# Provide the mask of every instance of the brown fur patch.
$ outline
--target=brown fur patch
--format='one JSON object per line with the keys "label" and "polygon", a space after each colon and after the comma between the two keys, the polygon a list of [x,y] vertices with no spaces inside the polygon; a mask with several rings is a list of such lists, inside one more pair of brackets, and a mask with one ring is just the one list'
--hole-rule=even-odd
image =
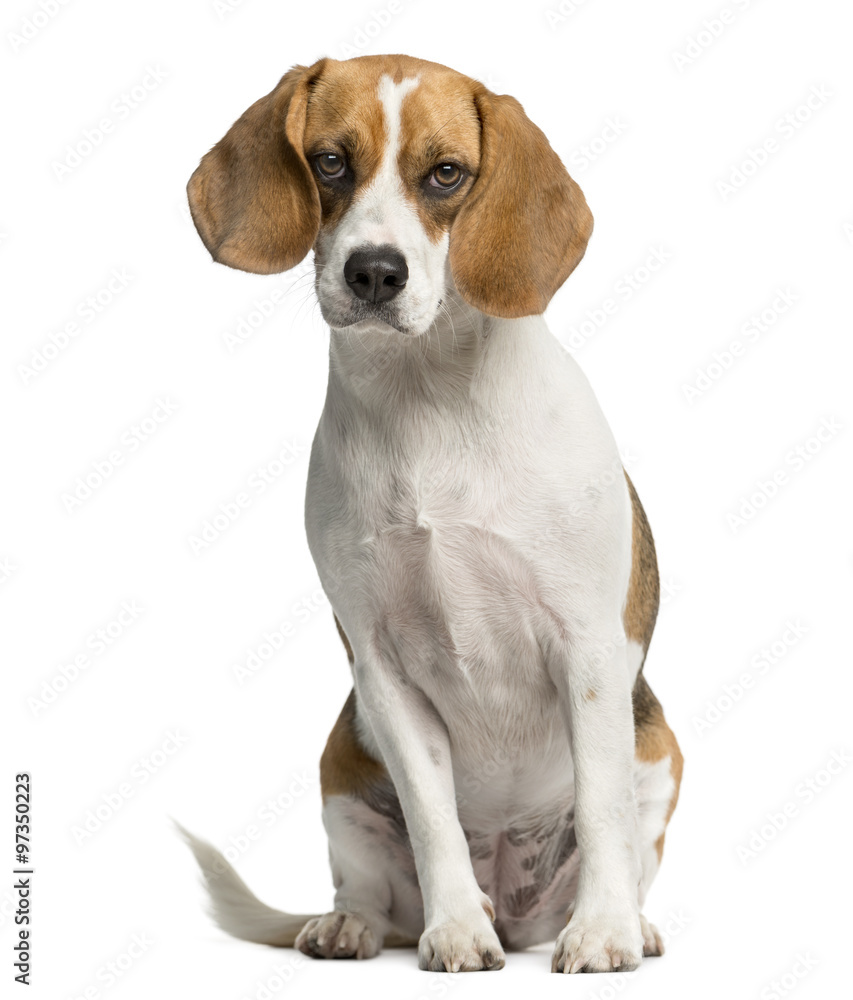
{"label": "brown fur patch", "polygon": [[356,698],[354,688],[350,693],[329,736],[320,761],[321,794],[324,800],[329,796],[338,794],[354,795],[365,799],[372,787],[388,780],[387,772],[383,764],[372,757],[361,746],[355,726]]}
{"label": "brown fur patch", "polygon": [[303,153],[303,136],[309,87],[326,62],[322,60],[311,67],[294,66],[273,90],[250,107],[203,159],[188,183],[187,191],[192,217],[203,242],[215,260],[233,267],[257,273],[274,273],[292,268],[302,260],[314,244],[320,219],[320,202],[310,166]]}
{"label": "brown fur patch", "polygon": [[321,227],[335,226],[363,186],[370,183],[381,163],[387,143],[388,136],[378,92],[379,68],[358,59],[343,62],[327,60],[322,74],[312,88],[308,104],[303,147],[308,161],[321,152],[334,152],[345,158],[352,176],[347,184],[327,184],[316,180],[322,205]]}
{"label": "brown fur patch", "polygon": [[[632,564],[627,599],[623,619],[627,638],[643,645],[645,659],[652,636],[659,607],[659,577],[653,536],[643,508],[632,482],[626,471],[625,476],[632,502]],[[683,757],[675,736],[666,722],[661,705],[645,679],[641,666],[632,692],[635,733],[635,756],[640,761],[654,763],[668,756],[675,787],[666,818],[667,824],[677,804],[683,769]],[[663,833],[655,844],[659,859],[662,855],[664,839]]]}
{"label": "brown fur patch", "polygon": [[[475,182],[480,165],[481,147],[481,127],[472,92],[473,80],[441,67],[433,71],[421,73],[419,85],[406,96],[401,109],[401,128],[398,166],[407,196],[415,208],[429,239],[435,243],[448,231]],[[445,194],[429,185],[427,180],[437,165],[453,161],[468,174],[454,191]]]}
{"label": "brown fur patch", "polygon": [[542,313],[553,295],[582,259],[593,228],[593,218],[579,186],[573,181],[541,130],[527,118],[520,103],[512,97],[494,94],[475,82],[472,93],[482,125],[482,152],[478,178],[455,219],[450,233],[450,264],[458,289],[468,302],[489,315],[510,318]]}
{"label": "brown fur patch", "polygon": [[655,548],[650,527],[643,508],[632,482],[625,471],[625,477],[632,502],[632,565],[627,598],[623,619],[627,637],[643,645],[644,653],[648,651],[659,607],[660,587]]}
{"label": "brown fur patch", "polygon": [[[673,796],[666,815],[666,823],[668,823],[677,804],[683,771],[683,756],[675,736],[666,722],[662,708],[641,671],[636,680],[632,694],[635,731],[635,758],[646,763],[654,763],[668,756],[671,762],[670,769],[675,785]],[[662,854],[665,834],[661,834],[655,846],[660,860]]]}

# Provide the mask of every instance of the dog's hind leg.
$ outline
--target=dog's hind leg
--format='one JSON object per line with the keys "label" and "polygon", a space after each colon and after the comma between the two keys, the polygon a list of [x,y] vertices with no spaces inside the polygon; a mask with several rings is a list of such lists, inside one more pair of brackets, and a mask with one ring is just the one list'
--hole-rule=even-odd
{"label": "dog's hind leg", "polygon": [[397,796],[383,765],[368,755],[360,745],[355,728],[355,695],[351,693],[330,735],[320,766],[324,824],[329,838],[329,856],[336,893],[332,912],[308,920],[295,941],[296,947],[313,957],[342,958],[346,957],[367,958],[376,955],[382,946],[416,946],[423,927],[423,909],[414,860]]}
{"label": "dog's hind leg", "polygon": [[363,752],[354,729],[355,700],[351,693],[328,740],[320,766],[324,824],[329,837],[329,854],[336,893],[334,911],[322,915],[291,914],[267,906],[253,894],[222,854],[211,845],[178,826],[202,869],[210,897],[212,918],[226,932],[241,939],[281,947],[296,947],[312,957],[369,958],[377,954],[381,947],[416,947],[423,928],[423,907],[411,848],[396,793],[384,767]]}
{"label": "dog's hind leg", "polygon": [[[683,758],[675,736],[666,722],[661,705],[646,681],[642,669],[652,636],[659,606],[660,586],[654,542],[646,515],[632,482],[625,473],[632,505],[632,570],[624,617],[627,637],[642,647],[640,669],[636,677],[632,694],[635,737],[634,783],[638,814],[639,850],[642,870],[639,888],[639,904],[642,909],[649,888],[657,872],[662,855],[665,830],[677,802],[683,767]],[[644,956],[663,954],[663,943],[655,927],[641,914],[640,918],[644,944]]]}
{"label": "dog's hind leg", "polygon": [[[639,888],[639,904],[642,909],[647,892],[658,870],[662,855],[666,828],[677,802],[683,767],[683,758],[674,734],[666,722],[659,702],[640,672],[635,683],[633,694],[635,729],[635,754],[634,773],[635,795],[638,811],[639,844],[642,872]],[[641,925],[644,941],[644,956],[663,954],[663,945],[657,929],[641,914]]]}
{"label": "dog's hind leg", "polygon": [[295,946],[312,957],[337,958],[369,958],[377,954],[382,947],[416,946],[423,927],[423,909],[411,851],[400,828],[394,819],[374,809],[361,799],[344,795],[332,795],[325,800],[322,819],[329,835],[329,855],[335,889],[334,911],[308,920],[296,939]]}

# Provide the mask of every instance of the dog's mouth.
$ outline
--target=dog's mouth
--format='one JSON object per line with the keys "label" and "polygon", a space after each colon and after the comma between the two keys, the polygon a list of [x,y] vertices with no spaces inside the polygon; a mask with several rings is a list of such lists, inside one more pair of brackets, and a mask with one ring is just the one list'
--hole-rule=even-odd
{"label": "dog's mouth", "polygon": [[381,304],[354,302],[347,311],[325,308],[321,301],[321,312],[331,328],[337,331],[362,332],[372,331],[388,333],[393,332],[409,337],[417,336],[422,332],[402,321],[397,309]]}

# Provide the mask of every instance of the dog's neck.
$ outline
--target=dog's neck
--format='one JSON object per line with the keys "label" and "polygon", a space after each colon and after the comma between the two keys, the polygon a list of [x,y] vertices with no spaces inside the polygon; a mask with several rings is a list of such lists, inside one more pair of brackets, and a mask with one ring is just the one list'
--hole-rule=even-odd
{"label": "dog's neck", "polygon": [[495,320],[466,303],[453,289],[445,297],[437,319],[427,333],[417,338],[390,331],[331,331],[329,397],[350,410],[387,415],[421,408],[454,410],[469,404],[474,394],[482,405],[484,387],[500,406],[507,402],[496,397],[516,394],[520,381],[528,381],[537,365],[533,343],[541,343],[541,332],[552,342],[540,316],[516,320]]}
{"label": "dog's neck", "polygon": [[358,331],[332,329],[330,349],[330,385],[369,410],[377,406],[387,409],[390,398],[412,396],[437,403],[443,398],[455,395],[480,367],[489,329],[489,318],[463,301],[456,293],[450,292],[444,298],[436,320],[424,335],[410,336],[390,329]]}

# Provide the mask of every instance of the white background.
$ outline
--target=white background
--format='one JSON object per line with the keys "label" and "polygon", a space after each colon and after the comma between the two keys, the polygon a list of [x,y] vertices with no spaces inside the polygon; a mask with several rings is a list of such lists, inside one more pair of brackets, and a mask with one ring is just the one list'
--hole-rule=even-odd
{"label": "white background", "polygon": [[[850,272],[853,255],[851,16],[840,2],[728,4],[730,23],[718,24],[722,3],[610,0],[557,4],[402,2],[380,33],[360,34],[384,0],[311,3],[118,2],[71,0],[44,18],[35,0],[16,0],[3,10],[3,356],[0,385],[3,436],[0,612],[6,677],[0,902],[2,977],[12,983],[13,774],[34,774],[33,996],[49,998],[388,996],[514,996],[524,988],[577,997],[837,997],[848,980],[851,767],[821,773],[833,753],[853,751],[850,730]],[[237,845],[237,868],[265,901],[296,912],[324,912],[332,900],[318,785],[318,755],[351,684],[329,609],[321,604],[301,522],[307,451],[324,397],[328,339],[311,292],[310,261],[294,275],[257,277],[212,264],[188,219],[183,188],[200,157],[293,64],[357,53],[404,52],[444,63],[519,98],[581,184],[597,221],[586,259],[548,309],[550,327],[574,352],[595,387],[651,519],[666,596],[646,670],[687,757],[683,789],[646,914],[668,933],[668,953],[629,976],[552,978],[549,946],[509,957],[503,972],[460,978],[418,972],[414,952],[388,952],[371,962],[320,962],[228,939],[208,922],[193,860],[168,823],[171,815],[220,846]],[[205,550],[194,554],[189,539],[243,490],[252,504]],[[232,669],[286,622],[294,634],[243,684]],[[118,449],[122,460],[97,490],[69,511],[62,495]],[[91,638],[133,600],[143,610],[99,656]],[[738,338],[746,349],[691,399],[684,392]],[[127,443],[161,399],[177,407],[141,445]],[[773,314],[754,343],[741,328],[776,302],[780,289],[795,301]],[[833,429],[803,463],[795,455],[826,420]],[[71,321],[79,328],[61,352],[49,345]],[[94,833],[76,832],[95,809],[108,817]],[[732,703],[725,690],[747,673],[752,684]],[[252,335],[230,352],[223,338],[242,326]],[[759,168],[747,161],[768,138],[776,141]],[[85,136],[107,117],[110,129],[93,148]],[[61,676],[81,653],[89,659],[70,683]],[[272,470],[263,494],[247,488],[262,469]],[[667,258],[655,273],[642,270],[652,250]],[[263,323],[257,310],[288,289]],[[126,967],[134,934],[146,949]],[[92,316],[84,302],[100,292],[104,305]],[[610,297],[619,308],[596,326]],[[826,781],[810,799],[806,780]],[[639,289],[618,297],[630,275]]]}

